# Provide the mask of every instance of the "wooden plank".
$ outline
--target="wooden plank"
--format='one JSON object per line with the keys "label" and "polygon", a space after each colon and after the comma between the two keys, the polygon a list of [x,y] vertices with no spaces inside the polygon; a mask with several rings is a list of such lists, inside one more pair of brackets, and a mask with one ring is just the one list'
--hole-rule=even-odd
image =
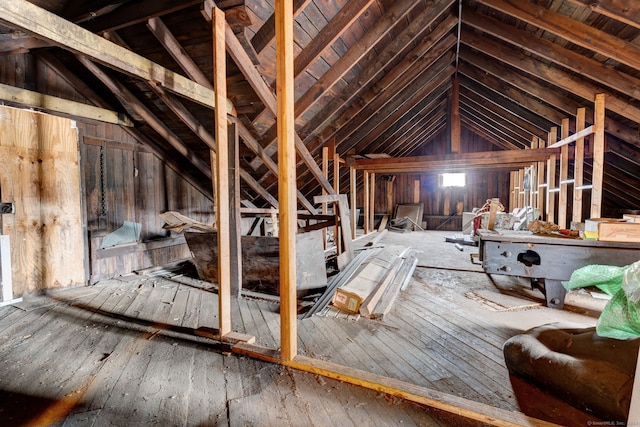
{"label": "wooden plank", "polygon": [[213,86],[212,82],[208,80],[204,74],[198,66],[188,54],[159,17],[155,17],[147,20],[147,27],[154,35],[181,67],[193,80],[203,86],[213,90]]}
{"label": "wooden plank", "polygon": [[[112,68],[125,73],[162,86],[179,95],[208,107],[213,107],[214,95],[211,90],[165,68],[135,53],[69,22],[47,11],[24,0],[16,0],[11,2],[3,2],[0,6],[0,14],[2,20],[10,23],[41,38],[48,40],[64,48],[88,57]],[[224,111],[230,113],[234,112],[233,104],[225,98]]]}
{"label": "wooden plank", "polygon": [[240,296],[242,280],[242,259],[241,236],[242,235],[241,224],[242,220],[241,215],[240,159],[239,148],[239,139],[237,128],[234,124],[228,124],[228,151],[229,161],[228,165],[229,183],[228,191],[229,195],[230,252],[230,265],[231,269],[230,274],[231,278],[230,291],[231,296],[236,297]]}
{"label": "wooden plank", "polygon": [[[568,193],[568,186],[567,182],[568,177],[569,157],[569,146],[566,144],[561,147],[560,160],[560,174],[559,172],[560,188],[558,206],[558,219],[557,223],[560,229],[567,229]],[[561,138],[564,139],[568,137],[569,131],[569,119],[567,118],[562,120],[561,129]]]}
{"label": "wooden plank", "polygon": [[133,126],[133,123],[129,117],[122,113],[82,103],[40,93],[3,84],[0,83],[0,100],[21,107],[33,108],[48,113],[84,119],[92,120],[126,126]]}
{"label": "wooden plank", "polygon": [[[252,38],[251,43],[258,55],[268,46],[272,43],[276,36],[276,24],[277,16],[275,11],[264,23]],[[311,0],[294,0],[293,13],[293,18],[295,18],[306,6]]]}
{"label": "wooden plank", "polygon": [[0,106],[0,159],[0,175],[3,201],[12,201],[15,206],[15,214],[2,216],[2,234],[21,237],[11,239],[11,250],[13,290],[14,298],[45,290],[84,284],[85,277],[84,256],[84,243],[81,220],[80,179],[78,152],[78,133],[71,120],[44,114]]}
{"label": "wooden plank", "polygon": [[[584,138],[580,138],[576,140],[574,156],[574,186],[572,210],[572,220],[574,223],[578,223],[582,222],[583,187],[584,165]],[[586,108],[580,108],[577,110],[576,121],[576,133],[578,133],[584,129],[585,125]]]}
{"label": "wooden plank", "polygon": [[275,2],[276,57],[277,123],[278,147],[278,190],[280,206],[280,272],[281,284],[280,293],[281,303],[280,307],[281,331],[281,356],[283,360],[293,360],[297,353],[296,266],[294,261],[296,250],[295,236],[297,227],[295,198],[296,180],[295,136],[293,63],[294,59],[293,42],[293,2]]}
{"label": "wooden plank", "polygon": [[369,176],[370,181],[369,192],[370,201],[369,202],[369,210],[370,208],[369,217],[369,222],[370,220],[369,229],[374,231],[375,219],[375,183],[376,173],[370,173]]}
{"label": "wooden plank", "polygon": [[355,168],[351,167],[349,168],[350,178],[350,195],[351,217],[351,223],[352,239],[356,238],[357,221],[356,216],[357,181],[357,172]]}
{"label": "wooden plank", "polygon": [[239,278],[231,276],[231,263],[230,224],[229,220],[230,210],[229,187],[229,154],[227,148],[228,140],[227,113],[223,107],[226,99],[226,83],[225,22],[224,12],[215,7],[212,12],[213,17],[212,34],[213,40],[215,115],[216,156],[214,160],[212,153],[212,163],[216,170],[214,182],[216,205],[216,223],[218,243],[218,310],[219,332],[222,337],[231,331],[230,301],[232,281]]}
{"label": "wooden plank", "polygon": [[234,352],[285,365],[300,370],[324,376],[403,398],[410,401],[459,415],[464,417],[498,426],[514,426],[518,425],[541,426],[556,426],[555,424],[532,418],[520,413],[503,410],[445,393],[438,392],[403,381],[397,380],[329,362],[322,361],[298,355],[293,361],[281,361],[278,353],[250,345],[238,345],[233,348]]}
{"label": "wooden plank", "polygon": [[591,218],[600,218],[601,214],[603,191],[604,161],[605,139],[605,131],[604,127],[605,117],[605,94],[598,94],[595,96],[594,115],[594,122],[595,130],[593,140],[592,183],[593,187],[591,191],[591,210],[590,212]]}
{"label": "wooden plank", "polygon": [[[546,195],[547,198],[546,203],[546,217],[548,222],[555,222],[555,217],[556,197],[554,192],[556,180],[555,181],[556,173],[556,154],[550,156],[547,162]],[[557,127],[552,127],[548,135],[548,145],[555,143],[557,139]]]}
{"label": "wooden plank", "polygon": [[296,77],[307,69],[309,65],[319,58],[321,54],[327,47],[332,45],[340,36],[343,32],[347,31],[350,27],[369,7],[373,2],[373,0],[356,0],[347,2],[320,31],[295,58],[294,69],[294,75]]}
{"label": "wooden plank", "polygon": [[[546,193],[546,172],[545,170],[546,166],[546,162],[542,161],[537,161],[537,185],[536,189],[537,195],[537,207],[540,213],[540,219],[546,219],[545,199]],[[538,138],[538,148],[544,148],[546,144],[543,139]]]}
{"label": "wooden plank", "polygon": [[628,424],[640,420],[640,354],[637,358],[636,367],[631,398],[631,402],[629,411]]}
{"label": "wooden plank", "polygon": [[365,169],[364,174],[363,186],[364,185],[363,199],[364,231],[365,235],[372,231],[370,227],[370,223],[369,219],[370,213],[370,199],[369,195],[370,189],[370,184],[369,173]]}

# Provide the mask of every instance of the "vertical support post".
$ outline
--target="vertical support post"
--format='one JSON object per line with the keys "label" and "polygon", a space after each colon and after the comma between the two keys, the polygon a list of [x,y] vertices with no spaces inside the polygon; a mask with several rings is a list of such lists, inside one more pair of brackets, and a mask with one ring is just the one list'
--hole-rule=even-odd
{"label": "vertical support post", "polygon": [[372,231],[370,227],[370,223],[369,219],[370,213],[370,195],[369,197],[370,189],[370,185],[369,172],[364,171],[364,182],[363,180],[364,188],[364,192],[363,197],[364,233],[365,235]]}
{"label": "vertical support post", "polygon": [[242,271],[241,224],[240,182],[239,145],[239,140],[236,123],[232,123],[228,125],[228,152],[229,162],[228,166],[229,174],[229,183],[230,213],[229,217],[230,225],[230,275],[231,279],[230,288],[230,296],[239,297],[242,289]]}
{"label": "vertical support post", "polygon": [[[573,200],[572,221],[576,223],[582,222],[583,185],[584,165],[584,138],[580,138],[576,141],[574,159],[574,189]],[[577,110],[576,123],[576,132],[580,132],[585,128],[586,108],[580,108]]]}
{"label": "vertical support post", "polygon": [[605,130],[604,126],[605,114],[605,94],[597,94],[595,99],[594,118],[593,158],[592,184],[593,186],[591,196],[591,218],[597,218],[601,216],[601,210],[603,191],[604,154],[605,142]]}
{"label": "vertical support post", "polygon": [[391,215],[393,213],[394,189],[394,182],[396,178],[396,176],[395,175],[386,181],[387,185],[386,192],[387,190],[387,213]]}
{"label": "vertical support post", "polygon": [[[555,222],[555,186],[556,164],[556,156],[552,154],[547,162],[547,178],[546,182],[547,184],[546,191],[547,195],[546,214],[548,222]],[[554,144],[557,140],[557,127],[552,127],[548,135],[548,145]]]}
{"label": "vertical support post", "polygon": [[[546,192],[544,186],[546,185],[545,162],[543,161],[539,161],[537,167],[537,206],[540,213],[541,219],[546,219],[545,200],[545,196]],[[545,140],[538,138],[538,148],[545,148]]]}
{"label": "vertical support post", "polygon": [[375,188],[375,179],[376,175],[374,172],[369,174],[371,180],[370,187],[370,204],[369,202],[370,209],[370,213],[369,217],[370,223],[370,230],[375,230]]}
{"label": "vertical support post", "polygon": [[518,188],[517,199],[517,207],[520,208],[524,207],[525,203],[524,177],[524,169],[519,169],[517,172],[517,178],[516,176]]}
{"label": "vertical support post", "polygon": [[329,146],[329,154],[331,158],[333,167],[333,187],[336,194],[340,194],[340,159],[338,154],[336,150],[335,139],[334,137]]}
{"label": "vertical support post", "polygon": [[217,177],[215,185],[216,201],[216,221],[218,245],[218,263],[219,333],[222,337],[231,331],[230,298],[231,282],[230,237],[229,214],[229,159],[227,147],[228,141],[226,102],[227,97],[226,76],[225,29],[226,21],[223,11],[214,6],[212,14],[213,18],[213,48],[215,105],[216,167]]}
{"label": "vertical support post", "polygon": [[509,210],[512,211],[517,207],[517,190],[518,192],[516,178],[517,171],[510,171],[510,181],[509,204]]}
{"label": "vertical support post", "polygon": [[[529,172],[529,180],[530,192],[529,204],[533,209],[537,208],[537,184],[538,186],[537,177],[537,163],[533,162],[531,166]],[[533,150],[538,148],[538,138],[534,135],[531,142],[531,149]]]}
{"label": "vertical support post", "polygon": [[296,251],[295,236],[297,228],[296,203],[296,160],[295,137],[294,102],[293,1],[275,1],[276,41],[276,77],[277,111],[278,162],[279,174],[278,187],[280,219],[280,287],[281,345],[281,358],[286,361],[293,360],[297,353],[296,295]]}
{"label": "vertical support post", "polygon": [[413,185],[413,203],[419,203],[420,201],[420,181],[419,179],[415,179]]}
{"label": "vertical support post", "polygon": [[[323,145],[322,150],[322,173],[326,180],[328,178],[328,173],[329,151],[329,147]],[[322,229],[324,249],[327,250],[327,234],[326,228]],[[328,213],[327,202],[321,202],[321,212],[324,216]],[[326,189],[322,186],[322,195],[326,195],[327,193]]]}
{"label": "vertical support post", "polygon": [[[560,162],[560,172],[559,176],[560,182],[559,188],[558,217],[557,224],[562,229],[567,229],[568,191],[568,186],[566,182],[568,178],[568,167],[569,145],[565,144],[561,147]],[[569,118],[562,119],[561,128],[561,139],[567,138],[569,135]]]}
{"label": "vertical support post", "polygon": [[357,176],[355,167],[350,167],[350,205],[351,213],[350,217],[352,229],[352,239],[356,239],[356,229],[357,225],[356,220],[356,200],[357,192],[356,194],[357,184]]}

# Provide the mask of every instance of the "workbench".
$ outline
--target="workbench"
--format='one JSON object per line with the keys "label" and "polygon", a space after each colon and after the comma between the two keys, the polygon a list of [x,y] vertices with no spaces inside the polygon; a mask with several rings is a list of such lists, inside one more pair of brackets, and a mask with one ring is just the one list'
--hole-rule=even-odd
{"label": "workbench", "polygon": [[584,266],[598,264],[602,265],[625,266],[640,260],[640,244],[634,243],[605,242],[593,240],[585,240],[553,235],[537,235],[528,231],[490,230],[478,230],[479,238],[479,258],[486,273],[517,276],[531,279],[532,287],[541,290],[545,296],[548,307],[563,309],[566,291],[561,282],[569,280],[573,271]]}

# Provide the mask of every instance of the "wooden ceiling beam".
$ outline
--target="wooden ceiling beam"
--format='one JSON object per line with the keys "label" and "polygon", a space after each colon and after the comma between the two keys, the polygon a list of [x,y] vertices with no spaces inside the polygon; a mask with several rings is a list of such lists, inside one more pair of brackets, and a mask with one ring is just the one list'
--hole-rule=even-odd
{"label": "wooden ceiling beam", "polygon": [[[367,86],[377,78],[380,78],[371,89],[361,96],[362,99],[371,99],[387,88],[408,71],[414,67],[423,67],[422,63],[431,61],[430,57],[439,57],[443,52],[443,47],[449,45],[450,42],[441,42],[445,37],[458,23],[457,17],[449,15],[435,28],[427,34],[419,33],[415,36],[423,35],[416,47],[406,54],[393,69],[384,71],[388,64],[400,54],[415,38],[410,40],[405,36],[402,40],[408,40],[407,44],[397,43],[392,43],[382,52],[374,57],[370,63],[363,64],[362,71],[358,77],[352,81],[300,130],[300,134],[304,140],[311,135],[323,131],[328,125],[337,126],[343,125],[363,107],[362,102],[356,103],[356,96],[362,93],[362,88]],[[430,13],[436,17],[445,10],[429,9]],[[346,106],[350,106],[342,112],[339,117],[334,119],[334,115]]]}
{"label": "wooden ceiling beam", "polygon": [[445,98],[426,97],[414,107],[400,120],[388,127],[384,133],[380,136],[376,142],[376,147],[394,146],[396,144],[390,141],[400,141],[408,136],[413,134],[417,131],[419,131],[423,121],[427,120],[443,109],[443,102],[447,102]]}
{"label": "wooden ceiling beam", "polygon": [[107,123],[130,127],[134,124],[129,117],[122,113],[107,109],[98,107],[45,94],[0,83],[0,101],[5,104],[42,111],[60,116]]}
{"label": "wooden ceiling beam", "polygon": [[342,152],[346,152],[355,149],[356,153],[360,152],[382,134],[386,128],[401,117],[414,106],[424,98],[430,96],[435,97],[440,96],[440,90],[447,90],[447,86],[451,83],[451,78],[455,73],[455,67],[450,64],[443,69],[435,70],[429,70],[426,74],[430,74],[435,71],[437,71],[436,75],[414,93],[410,94],[405,92],[406,99],[395,97],[394,101],[380,111],[380,120],[371,124],[371,130],[366,132],[366,137],[353,142],[343,143]]}
{"label": "wooden ceiling beam", "polygon": [[202,0],[155,0],[153,1],[137,1],[127,2],[110,13],[85,21],[82,26],[86,29],[94,33],[98,33],[114,31],[136,24],[145,22],[152,18],[169,14],[195,5],[202,4]]}
{"label": "wooden ceiling beam", "polygon": [[489,110],[492,116],[496,116],[501,118],[510,124],[510,126],[518,130],[519,133],[529,135],[529,141],[532,135],[539,137],[545,136],[545,132],[536,126],[520,118],[520,117],[496,103],[489,102],[477,93],[461,85],[461,97],[464,97],[468,101],[478,106],[477,108]]}
{"label": "wooden ceiling beam", "polygon": [[383,171],[424,170],[475,167],[492,167],[517,166],[538,161],[545,161],[552,155],[559,155],[559,149],[542,148],[544,149],[516,150],[504,150],[468,153],[458,153],[443,155],[409,157],[399,158],[369,159],[356,159],[354,166],[357,170],[363,170],[378,173]]}
{"label": "wooden ceiling beam", "polygon": [[201,85],[213,90],[213,83],[207,78],[199,67],[189,55],[171,32],[166,26],[160,17],[153,17],[147,21],[147,27],[156,38],[164,47],[167,52],[171,55],[176,62],[186,73],[190,78]]}
{"label": "wooden ceiling beam", "polygon": [[640,29],[640,9],[637,8],[637,2],[634,0],[570,0],[572,3],[589,8],[593,11],[626,24]]}
{"label": "wooden ceiling beam", "polygon": [[98,66],[98,65],[84,56],[78,55],[77,57],[80,62],[110,90],[114,93],[123,104],[125,104],[143,118],[146,123],[151,127],[180,154],[188,160],[203,174],[210,180],[212,176],[211,169],[209,163],[205,162],[195,153],[159,119],[132,93],[120,82]]}
{"label": "wooden ceiling beam", "polygon": [[[412,122],[415,118],[419,118],[425,115],[430,116],[436,115],[440,112],[446,113],[446,105],[442,103],[443,99],[446,103],[446,86],[442,84],[426,96],[421,99],[399,119],[391,124],[384,132],[373,141],[367,145],[365,149],[355,152],[358,153],[366,151],[375,152],[386,152],[385,147],[389,144],[395,147],[395,143],[389,141],[389,129],[396,123],[401,123]],[[411,136],[421,133],[422,129],[417,126],[415,126],[404,133],[396,137],[396,141],[402,142]]]}
{"label": "wooden ceiling beam", "polygon": [[[214,91],[165,68],[135,53],[86,30],[24,0],[13,0],[9,2],[0,2],[0,22],[7,22],[61,47],[77,54],[84,55],[93,60],[116,70],[162,86],[172,92],[213,109]],[[233,104],[227,99],[227,113],[234,113]]]}
{"label": "wooden ceiling beam", "polygon": [[441,119],[434,123],[428,128],[426,133],[420,138],[415,140],[409,145],[408,145],[398,152],[398,155],[407,157],[412,156],[426,145],[437,138],[442,138],[440,135],[445,132],[447,128],[446,119],[446,113],[443,113]]}
{"label": "wooden ceiling beam", "polygon": [[503,116],[495,112],[490,108],[463,95],[461,97],[461,104],[466,112],[472,114],[472,118],[477,117],[494,128],[506,137],[506,139],[511,141],[515,148],[519,148],[523,149],[529,147],[533,135],[520,127],[514,121],[507,119]]}
{"label": "wooden ceiling beam", "polygon": [[[548,60],[562,67],[621,93],[640,100],[640,79],[606,66],[595,60],[568,49],[564,48],[545,39],[534,37],[528,32],[520,30],[513,26],[504,23],[493,18],[487,17],[468,10],[463,13],[463,20],[467,25],[498,38],[503,41]],[[608,96],[607,103],[611,102],[611,96]]]}
{"label": "wooden ceiling beam", "polygon": [[[413,152],[427,143],[436,135],[440,132],[442,128],[447,126],[446,125],[447,114],[444,103],[432,116],[427,116],[423,122],[416,128],[416,131],[408,135],[392,147],[390,154],[394,157],[403,157],[410,156]],[[441,102],[447,102],[444,98]]]}
{"label": "wooden ceiling beam", "polygon": [[[148,23],[148,27],[169,53],[187,74],[191,78],[205,86],[213,89],[213,84],[208,81],[200,69],[182,47],[160,18],[152,18]],[[160,87],[151,84],[147,85],[187,127],[215,153],[217,147],[215,138],[184,105],[181,101],[173,97]],[[242,168],[239,172],[240,176],[252,189],[272,206],[278,208],[278,201],[253,178],[249,172]],[[239,122],[235,122],[239,129],[239,134],[245,134],[240,128],[245,127]],[[300,194],[302,204],[306,206],[310,203]],[[277,165],[272,165],[274,169],[277,175]],[[125,46],[124,41],[120,40],[119,44]]]}
{"label": "wooden ceiling beam", "polygon": [[[255,51],[258,55],[267,47],[273,43],[275,39],[275,12],[267,19],[256,33],[251,40],[251,43]],[[293,9],[293,18],[297,17],[304,9],[309,4],[311,0],[294,0]]]}
{"label": "wooden ceiling beam", "polygon": [[480,111],[465,103],[461,105],[462,116],[474,123],[479,127],[483,129],[488,133],[492,134],[496,140],[500,141],[500,147],[506,150],[524,149],[524,144],[515,142],[516,138],[511,134],[509,129],[502,124],[495,121],[488,117]]}
{"label": "wooden ceiling beam", "polygon": [[370,7],[374,0],[351,0],[344,5],[336,14],[304,48],[296,57],[294,61],[294,75],[296,77],[307,69],[311,63],[318,59],[324,50],[330,48],[335,41]]}
{"label": "wooden ceiling beam", "polygon": [[452,39],[452,45],[443,47],[448,49],[438,50],[438,53],[445,52],[442,56],[432,58],[424,63],[424,67],[414,67],[404,73],[403,77],[397,80],[383,92],[376,94],[367,104],[333,135],[320,135],[325,142],[334,137],[338,146],[345,140],[363,139],[367,134],[367,129],[371,127],[371,122],[377,121],[389,115],[393,108],[398,106],[415,95],[426,83],[437,76],[439,72],[454,61],[454,53],[450,48],[456,44]]}
{"label": "wooden ceiling beam", "polygon": [[600,54],[640,71],[640,46],[626,41],[593,27],[541,6],[529,2],[498,0],[477,0],[477,2],[556,35],[570,42],[589,50]]}
{"label": "wooden ceiling beam", "polygon": [[[276,114],[277,102],[276,96],[271,88],[263,79],[229,25],[227,25],[225,31],[226,48],[227,52],[232,58],[263,103],[273,114]],[[315,178],[329,194],[335,194],[335,191],[324,175],[316,162],[301,139],[296,133],[294,137],[296,150],[302,161],[313,174]]]}
{"label": "wooden ceiling beam", "polygon": [[[491,81],[499,88],[501,93],[509,93],[509,96],[527,103],[532,111],[539,111],[541,116],[554,121],[555,125],[560,124],[563,118],[575,115],[577,109],[584,106],[568,98],[557,91],[554,91],[535,80],[524,76],[485,56],[474,52],[462,45],[460,52],[460,58],[494,77]],[[640,137],[637,130],[628,127],[608,117],[604,119],[606,131],[626,141],[640,146]],[[528,102],[527,97],[522,96],[524,92],[546,104],[552,105],[555,109],[550,109],[543,104],[532,102]],[[474,70],[461,63],[458,69],[467,76],[474,74]],[[588,107],[587,115],[593,117],[593,109]],[[475,70],[475,75],[480,74]],[[512,90],[515,86],[517,91]],[[482,76],[480,81],[486,77]]]}
{"label": "wooden ceiling beam", "polygon": [[[513,71],[483,55],[478,54],[461,46],[459,67],[458,71],[464,78],[460,80],[469,90],[474,91],[485,98],[494,99],[501,105],[505,105],[507,109],[515,103],[527,112],[526,119],[537,124],[543,129],[544,134],[548,133],[549,128],[558,124],[565,118],[573,106],[578,109],[577,103],[571,103],[560,108],[555,103],[550,106],[530,91],[535,92],[535,88],[543,88],[540,84],[534,81],[515,74]],[[521,86],[525,81],[534,85],[532,89]]]}
{"label": "wooden ceiling beam", "polygon": [[464,128],[465,128],[494,146],[500,149],[505,149],[502,145],[501,141],[492,134],[485,129],[481,127],[471,119],[463,116],[461,119]]}
{"label": "wooden ceiling beam", "polygon": [[581,97],[586,101],[592,102],[596,94],[605,93],[607,100],[607,110],[611,111],[637,123],[640,123],[640,109],[626,101],[606,87],[598,86],[584,79],[580,79],[574,75],[559,68],[546,65],[529,57],[518,55],[518,51],[503,44],[482,36],[463,30],[461,40],[466,45],[480,50],[485,54],[563,90]]}
{"label": "wooden ceiling beam", "polygon": [[514,135],[508,127],[492,118],[488,117],[483,111],[476,108],[468,103],[461,103],[461,114],[488,132],[493,134],[497,139],[501,141],[501,148],[509,150],[524,149],[526,144],[522,141],[530,142],[525,140],[518,135]]}
{"label": "wooden ceiling beam", "polygon": [[449,63],[454,62],[453,49],[456,43],[454,34],[449,34],[434,45],[420,60],[419,65],[406,67],[396,67],[387,75],[391,77],[387,79],[383,78],[363,94],[358,102],[354,102],[334,121],[333,125],[321,133],[320,137],[324,142],[335,137],[337,141],[343,141],[360,128],[368,120],[400,93],[420,82],[415,82],[430,68],[442,69],[442,62]]}

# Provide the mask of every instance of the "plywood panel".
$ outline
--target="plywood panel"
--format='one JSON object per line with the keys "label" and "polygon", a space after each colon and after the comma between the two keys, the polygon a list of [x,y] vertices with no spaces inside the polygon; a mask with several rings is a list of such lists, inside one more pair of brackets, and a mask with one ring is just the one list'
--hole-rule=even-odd
{"label": "plywood panel", "polygon": [[78,160],[77,132],[71,120],[2,106],[0,110],[0,176],[3,202],[14,202],[16,210],[15,215],[3,215],[3,233],[12,236],[12,247],[14,294],[33,293],[47,289],[84,284],[84,250],[82,230],[80,199],[80,180]]}

